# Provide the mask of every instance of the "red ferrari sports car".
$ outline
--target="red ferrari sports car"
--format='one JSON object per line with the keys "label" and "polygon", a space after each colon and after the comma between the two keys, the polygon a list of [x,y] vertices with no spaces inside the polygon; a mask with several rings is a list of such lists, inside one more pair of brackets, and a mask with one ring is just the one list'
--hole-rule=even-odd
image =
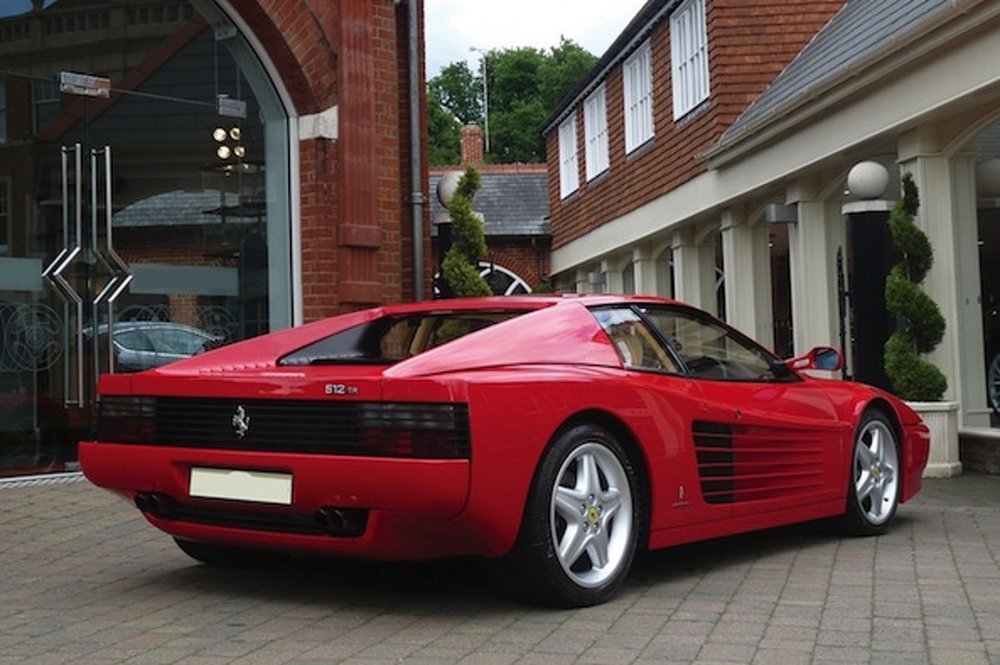
{"label": "red ferrari sports car", "polygon": [[838,515],[851,533],[876,534],[886,529],[899,505],[919,491],[930,435],[918,416],[898,399],[869,385],[809,377],[803,370],[838,370],[841,354],[827,347],[786,362],[707,313],[673,301],[649,297],[529,296],[439,301],[383,307],[340,316],[246,341],[138,374],[102,376],[96,440],[79,444],[81,466],[91,482],[124,495],[189,555],[212,566],[264,563],[293,552],[384,559],[412,559],[466,555],[490,558],[507,586],[540,603],[579,607],[607,600],[622,585],[637,551]]}

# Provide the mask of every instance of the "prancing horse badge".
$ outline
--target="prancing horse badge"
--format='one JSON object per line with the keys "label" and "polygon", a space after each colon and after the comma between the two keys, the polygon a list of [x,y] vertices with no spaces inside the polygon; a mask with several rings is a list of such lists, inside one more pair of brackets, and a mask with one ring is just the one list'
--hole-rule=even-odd
{"label": "prancing horse badge", "polygon": [[238,405],[233,416],[231,421],[237,436],[241,439],[245,437],[249,429],[251,419],[242,405]]}

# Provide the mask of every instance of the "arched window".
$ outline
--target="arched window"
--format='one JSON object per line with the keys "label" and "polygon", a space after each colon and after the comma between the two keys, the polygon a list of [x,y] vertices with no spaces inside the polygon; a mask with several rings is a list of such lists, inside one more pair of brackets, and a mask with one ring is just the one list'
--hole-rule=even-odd
{"label": "arched window", "polygon": [[[490,261],[479,261],[478,265],[479,273],[486,281],[492,290],[494,295],[516,295],[532,293],[532,289],[526,281],[516,273],[504,267]],[[440,297],[441,295],[438,285],[441,278],[440,272],[435,272],[434,277],[434,297]]]}

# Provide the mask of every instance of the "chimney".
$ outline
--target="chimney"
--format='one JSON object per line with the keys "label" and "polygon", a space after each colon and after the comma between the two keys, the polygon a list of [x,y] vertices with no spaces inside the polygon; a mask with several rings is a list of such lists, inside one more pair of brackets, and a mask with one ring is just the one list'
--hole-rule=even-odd
{"label": "chimney", "polygon": [[482,166],[484,163],[483,130],[479,126],[473,125],[465,125],[460,128],[461,164],[466,165]]}

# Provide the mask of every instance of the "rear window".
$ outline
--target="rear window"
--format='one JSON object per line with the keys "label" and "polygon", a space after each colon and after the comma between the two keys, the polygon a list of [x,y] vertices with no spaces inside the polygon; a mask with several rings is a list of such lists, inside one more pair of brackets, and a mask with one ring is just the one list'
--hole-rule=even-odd
{"label": "rear window", "polygon": [[469,334],[523,314],[524,310],[511,311],[470,311],[425,313],[384,317],[337,333],[306,346],[280,359],[278,365],[288,366],[331,364],[393,364]]}

